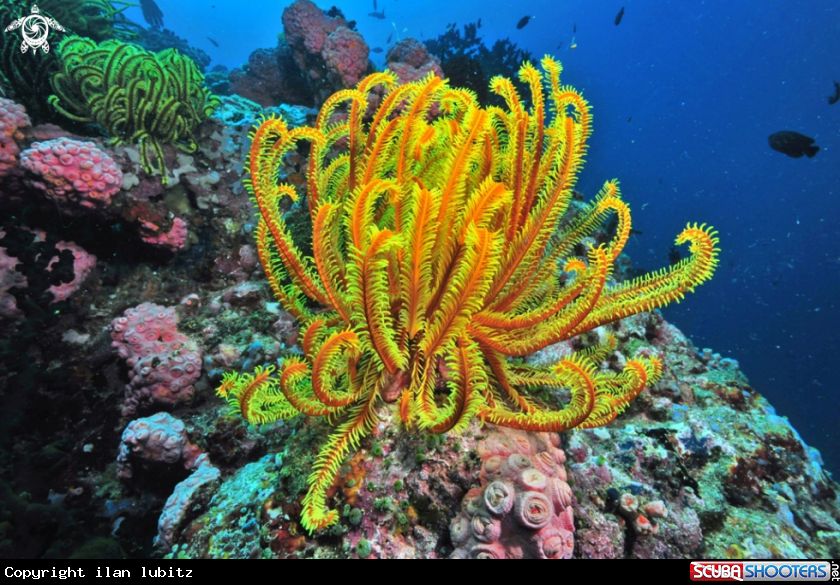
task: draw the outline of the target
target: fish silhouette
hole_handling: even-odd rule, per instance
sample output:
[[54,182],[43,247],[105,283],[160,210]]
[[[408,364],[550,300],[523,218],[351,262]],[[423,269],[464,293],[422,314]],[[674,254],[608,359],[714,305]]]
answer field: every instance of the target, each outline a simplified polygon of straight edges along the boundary
[[780,131],[769,136],[768,140],[769,144],[772,149],[794,158],[799,158],[804,155],[810,158],[816,155],[819,150],[819,146],[814,145],[814,139],[794,131]]
[[617,27],[619,25],[623,17],[625,9],[623,6],[618,13],[615,18],[614,23]]
[[837,103],[840,99],[840,82],[834,81],[834,85],[835,89],[834,93],[828,97],[828,101],[829,105]]

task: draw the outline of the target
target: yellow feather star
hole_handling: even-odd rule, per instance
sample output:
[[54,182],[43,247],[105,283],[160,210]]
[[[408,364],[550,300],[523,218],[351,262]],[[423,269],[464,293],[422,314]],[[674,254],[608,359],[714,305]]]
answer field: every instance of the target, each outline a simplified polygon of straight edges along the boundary
[[[275,373],[272,368],[225,376],[219,391],[250,423],[259,424],[301,413],[338,420],[338,426],[318,455],[303,504],[302,525],[311,532],[336,522],[337,513],[327,509],[326,495],[346,454],[376,425],[376,401],[398,402],[404,424],[437,433],[463,430],[473,417],[510,427],[542,432],[601,426],[611,421],[647,386],[660,378],[663,364],[654,356],[636,356],[620,374],[599,371],[597,364],[615,345],[614,338],[546,369],[508,362],[508,357],[523,356],[599,326],[676,301],[711,277],[718,260],[717,233],[704,225],[690,225],[677,237],[677,244],[689,243],[691,255],[674,266],[626,283],[609,284],[612,267],[630,234],[630,213],[615,181],[607,182],[595,200],[569,221],[564,219],[585,154],[592,121],[588,103],[571,87],[560,85],[560,64],[545,56],[541,72],[526,62],[519,78],[531,88],[533,106],[528,111],[508,78],[493,78],[490,88],[507,102],[507,109],[481,107],[473,94],[432,76],[400,87],[390,72],[371,74],[353,90],[340,91],[326,101],[313,128],[289,129],[282,119],[266,119],[254,131],[246,184],[260,211],[257,248],[277,300],[302,324],[304,357],[286,359]],[[294,187],[277,183],[281,159],[303,139],[311,143],[306,192],[313,228],[313,258],[304,257],[295,246],[277,203],[283,196],[299,199]],[[612,214],[618,215],[617,233],[609,244],[589,248],[586,258],[575,257],[573,251]],[[546,386],[569,389],[571,401],[559,411],[549,408],[532,394]],[[365,118],[368,92],[381,85],[386,93],[371,120]],[[303,301],[304,296],[327,308],[327,312],[312,312]],[[342,104],[347,110],[345,122],[330,121]]]

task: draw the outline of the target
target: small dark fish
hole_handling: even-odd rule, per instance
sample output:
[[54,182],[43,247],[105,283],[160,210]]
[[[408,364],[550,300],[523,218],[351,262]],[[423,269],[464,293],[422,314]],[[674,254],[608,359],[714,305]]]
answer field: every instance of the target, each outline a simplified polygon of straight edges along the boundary
[[393,33],[390,33],[386,41],[386,44],[389,44],[391,42],[393,35]]
[[374,53],[382,53],[383,51],[384,50],[380,47],[376,47],[372,49],[373,54]]
[[479,18],[477,22],[477,28],[481,29],[481,18]]
[[805,155],[810,158],[816,155],[819,150],[819,146],[814,145],[814,139],[794,131],[780,131],[769,136],[768,140],[769,144],[772,149],[794,158],[799,158]]
[[834,93],[828,97],[828,101],[829,105],[837,103],[840,99],[840,82],[834,81],[834,85],[835,89]]
[[557,46],[556,50],[560,50],[563,44],[562,42]]
[[376,12],[378,8],[377,7],[377,0],[373,0],[374,12]]
[[682,258],[680,252],[675,246],[671,246],[668,255],[669,262],[672,266],[680,262]]
[[163,25],[163,13],[154,0],[140,0],[140,4],[143,16],[148,24],[155,28],[161,28]]
[[368,14],[368,16],[379,19],[384,19],[386,18],[385,14],[384,9],[380,12],[373,12]]
[[218,42],[217,42],[213,39],[209,37],[205,37],[216,47],[220,47],[219,46]]
[[573,28],[573,34],[576,34],[576,23],[574,23]]
[[523,29],[529,22],[532,17],[529,15],[520,19],[516,26],[517,29]]
[[618,13],[615,18],[614,23],[617,27],[619,25],[623,17],[625,10],[623,6]]
[[630,116],[627,121],[627,122],[631,122],[632,120],[632,116]]

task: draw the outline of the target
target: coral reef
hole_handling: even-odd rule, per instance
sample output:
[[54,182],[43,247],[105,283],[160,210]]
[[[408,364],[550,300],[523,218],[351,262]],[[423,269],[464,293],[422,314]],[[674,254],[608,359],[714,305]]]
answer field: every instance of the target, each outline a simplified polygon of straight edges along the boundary
[[430,54],[425,46],[414,38],[409,37],[401,40],[390,47],[386,55],[387,68],[397,76],[399,83],[403,84],[420,80],[430,73],[443,79],[444,75],[438,58]]
[[288,45],[281,40],[276,49],[258,49],[251,54],[247,64],[230,72],[228,93],[233,93],[254,101],[265,107],[275,106],[282,103],[291,104],[311,103],[312,98],[302,73],[295,63]]
[[[531,368],[508,364],[506,357],[521,357],[604,324],[678,300],[712,275],[717,262],[716,233],[704,226],[687,226],[676,243],[691,243],[691,257],[668,269],[614,286],[606,286],[611,267],[630,235],[630,215],[615,182],[608,182],[594,202],[557,233],[555,225],[571,203],[571,191],[591,130],[588,104],[570,88],[559,86],[560,64],[544,58],[554,117],[546,131],[542,75],[526,62],[519,75],[530,84],[534,109],[527,113],[510,80],[496,77],[493,87],[508,103],[509,112],[481,109],[470,92],[449,88],[436,76],[396,87],[393,73],[375,74],[362,81],[353,92],[338,92],[324,105],[314,128],[289,130],[282,118],[267,120],[254,132],[247,185],[261,212],[256,232],[259,255],[277,299],[303,326],[303,359],[287,358],[279,366],[257,367],[252,374],[228,373],[217,391],[254,424],[305,414],[343,418],[315,462],[301,522],[310,531],[335,524],[338,512],[326,508],[326,494],[345,455],[376,425],[375,401],[399,402],[404,424],[434,433],[463,430],[473,416],[509,427],[545,431],[598,427],[610,422],[648,385],[661,376],[661,360],[650,352],[628,359],[619,373],[595,369],[602,356],[614,350],[614,339],[559,361],[550,368]],[[313,233],[314,263],[302,257],[276,204],[282,197],[299,198],[293,185],[277,182],[277,166],[300,139],[312,141],[307,194]],[[586,261],[572,253],[613,212],[620,218],[614,239],[605,245],[588,246]],[[369,88],[381,84],[389,90],[366,132],[361,123]],[[542,386],[568,389],[572,395],[564,406],[535,400],[530,389]],[[342,101],[351,101],[348,121],[330,125],[331,114]],[[348,139],[348,154],[325,164],[331,146]],[[430,123],[425,119],[429,105],[441,99],[445,115]],[[303,295],[329,308],[327,313],[314,313],[302,302]],[[441,406],[433,399],[437,388],[449,394]]]
[[165,185],[168,181],[161,144],[171,144],[188,153],[194,152],[197,147],[192,137],[197,125],[211,114],[219,102],[203,84],[203,77],[193,62],[171,48],[156,54],[147,52],[138,46],[118,41],[108,41],[98,44],[89,39],[73,36],[63,40],[58,48],[62,69],[51,78],[55,94],[49,100],[50,104],[68,118],[77,122],[94,123],[106,129],[114,145],[139,143],[142,164],[147,173],[152,173],[151,153],[156,157],[158,170]]
[[352,27],[337,10],[324,12],[309,0],[295,0],[283,13],[284,37],[292,51],[293,57],[300,71],[304,72],[304,79],[318,104],[322,103],[329,95],[338,90],[351,87],[357,83],[363,75],[372,69],[368,60],[369,48],[363,37],[357,32]]
[[124,481],[134,478],[136,461],[153,462],[169,465],[182,464],[185,469],[191,472],[190,476],[176,485],[174,490],[165,503],[158,522],[158,533],[154,544],[165,552],[169,552],[176,531],[189,515],[196,501],[214,490],[220,477],[220,470],[211,464],[206,453],[190,442],[183,422],[168,413],[163,412],[146,418],[136,419],[129,424],[123,433],[117,463],[117,476]]
[[[171,143],[160,145],[168,184],[161,185],[160,169],[144,169],[139,147],[107,144],[82,123],[30,127],[20,106],[0,101],[0,150],[15,150],[0,180],[0,392],[6,424],[0,426],[0,554],[7,558],[437,558],[483,553],[472,529],[463,548],[452,531],[472,511],[476,534],[491,538],[501,517],[497,552],[511,557],[541,554],[513,514],[493,516],[484,497],[496,481],[540,495],[542,480],[491,479],[494,457],[522,455],[547,479],[564,480],[555,553],[576,558],[840,558],[840,491],[814,449],[752,388],[735,360],[695,346],[653,310],[570,334],[531,355],[491,362],[481,353],[481,369],[463,369],[451,359],[416,359],[427,385],[404,388],[414,377],[380,368],[370,402],[350,404],[333,417],[299,416],[253,425],[270,412],[273,382],[294,382],[290,398],[323,408],[315,388],[328,400],[347,397],[388,353],[369,349],[383,330],[412,361],[446,299],[430,291],[424,324],[410,337],[402,327],[409,314],[399,279],[414,253],[400,247],[417,221],[416,189],[451,195],[448,210],[473,202],[476,231],[505,230],[517,204],[525,227],[546,207],[540,189],[560,174],[567,205],[553,217],[545,257],[556,263],[550,278],[516,273],[510,279],[527,297],[512,318],[524,317],[564,290],[578,299],[560,310],[587,319],[603,309],[593,294],[598,250],[616,251],[629,225],[616,193],[589,203],[571,187],[590,119],[586,104],[566,105],[559,120],[548,114],[541,154],[536,153],[539,101],[521,99],[523,116],[490,112],[491,132],[461,93],[423,76],[436,62],[411,40],[393,50],[393,72],[323,112],[280,104],[269,108],[232,95],[190,133],[198,148],[187,154]],[[110,195],[110,204],[85,207],[57,202],[42,189],[23,183],[19,152],[54,138],[91,142],[123,172],[122,188]],[[526,418],[526,407],[510,398],[513,390],[533,411],[575,410],[574,383],[535,378],[535,372],[557,373],[556,364],[581,366],[601,400],[591,415],[622,413],[608,426],[533,433],[499,427],[464,409],[456,433],[425,432],[435,408],[441,417],[477,398],[460,392],[462,379],[488,382],[480,398]],[[316,11],[307,20],[322,47],[296,65],[285,39],[237,82],[269,104],[292,100],[310,104],[341,87],[341,77],[327,72],[322,48],[345,21],[338,10]],[[239,172],[262,157],[247,159],[253,124],[278,116],[261,136],[281,150],[301,136],[313,139],[314,159],[304,146],[278,153],[259,188],[300,197],[267,197],[274,227],[286,230],[279,240],[267,234]],[[0,78],[9,95],[30,105],[34,123],[45,121],[36,104],[49,94],[49,76],[58,69],[55,50],[25,70],[18,69],[20,38],[9,34],[0,39]],[[185,347],[196,347],[192,400],[153,405],[140,391],[134,406],[125,398],[127,380],[170,382],[157,368],[183,356]],[[294,295],[299,276],[280,275],[284,254],[296,254],[319,294],[338,282],[351,284],[350,321],[337,315],[343,300],[315,302],[301,294],[286,309],[274,293]],[[490,73],[478,59],[477,35],[466,34],[444,59],[450,84],[486,91]],[[144,302],[158,342],[140,342],[151,358],[145,379],[113,347],[134,354],[125,342],[136,326],[115,332],[115,318]],[[324,504],[336,512],[333,525],[311,532],[305,522],[312,477],[326,452],[337,460],[334,472],[321,470]],[[602,298],[630,303],[634,291],[617,284],[638,275],[623,252],[603,276]],[[628,380],[626,371],[643,362],[663,365],[617,404],[607,405],[605,388]],[[453,256],[435,251],[427,262],[434,276],[447,261],[456,275],[476,239],[439,236],[462,247]],[[362,405],[367,425],[342,455],[335,455],[336,428],[358,414]],[[354,244],[352,225],[367,239],[393,237],[380,254]],[[358,362],[349,341],[330,354],[329,339],[351,331],[360,338]],[[321,211],[336,230],[337,243],[313,236]],[[371,189],[353,212],[339,193],[358,203],[370,176],[394,182]],[[358,277],[352,269],[368,252],[377,281]],[[517,166],[522,194],[536,183],[531,216],[517,196]],[[529,340],[513,327],[500,335],[507,349]],[[1,19],[32,5],[13,0],[0,4]],[[437,167],[415,170],[435,157],[438,142],[450,145]],[[370,309],[354,300],[385,282],[389,292],[370,296]],[[453,211],[445,216],[452,234],[469,222]],[[447,349],[470,360],[472,348],[458,339]],[[187,340],[178,350],[158,352],[165,338]],[[480,189],[488,174],[510,194]],[[478,313],[472,313],[467,326],[487,335]],[[317,263],[343,261],[343,277]],[[552,469],[538,469],[546,453],[556,455]],[[392,319],[374,337],[378,314]],[[212,395],[221,379],[230,401]],[[550,181],[541,172],[562,158]],[[452,191],[433,177],[454,176]],[[649,279],[651,286],[669,280],[666,272]],[[418,180],[400,184],[399,169]],[[488,170],[480,150],[494,153]],[[322,129],[322,142],[305,125]],[[539,328],[527,329],[540,346]],[[416,83],[395,89],[397,79]],[[271,92],[257,91],[273,79]]]
[[45,192],[58,204],[91,208],[110,205],[112,196],[123,186],[123,174],[110,157],[97,148],[93,142],[82,142],[68,138],[58,138],[42,142],[36,142],[21,154],[21,166],[37,178],[27,180],[28,184]]
[[369,53],[369,48],[363,37],[357,32],[344,27],[340,27],[331,34],[325,40],[321,54],[324,60],[328,74],[328,78],[336,88],[348,88],[356,85],[370,68],[368,59]]
[[486,438],[476,446],[482,463],[480,475],[481,487],[472,489],[465,495],[460,512],[451,522],[450,533],[455,549],[450,557],[457,558],[517,559],[524,558],[558,559],[571,558],[574,546],[574,523],[571,505],[572,495],[564,467],[565,455],[559,447],[559,436],[550,432],[532,436],[519,430],[492,430]]
[[116,318],[111,325],[113,345],[131,370],[130,384],[126,386],[126,396],[122,411],[124,416],[132,416],[140,409],[155,407],[171,408],[191,401],[195,390],[193,385],[201,373],[201,351],[196,343],[177,330],[179,319],[174,307],[168,308],[149,303],[143,303],[135,308],[126,310],[123,317]]

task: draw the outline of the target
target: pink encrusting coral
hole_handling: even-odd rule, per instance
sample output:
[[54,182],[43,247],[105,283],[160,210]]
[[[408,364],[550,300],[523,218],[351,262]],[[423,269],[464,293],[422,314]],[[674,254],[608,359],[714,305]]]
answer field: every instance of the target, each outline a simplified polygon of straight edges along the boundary
[[[74,293],[79,290],[91,272],[96,263],[96,256],[92,255],[73,242],[58,241],[54,246],[58,251],[69,250],[74,255],[74,263],[73,267],[74,277],[72,281],[50,286],[48,290],[53,296],[52,303],[66,300]],[[0,247],[0,317],[18,317],[23,314],[16,305],[16,301],[13,295],[8,292],[11,288],[25,288],[29,285],[26,276],[17,270],[17,266],[20,262],[17,258],[9,256],[5,248]],[[43,242],[46,238],[46,232],[42,230],[31,230],[23,228],[34,233],[36,242]],[[51,271],[54,264],[59,260],[58,256],[53,256],[45,269]],[[4,232],[0,232],[0,238],[4,237]]]
[[450,557],[457,558],[571,558],[574,546],[574,530],[571,489],[566,481],[565,456],[559,445],[559,436],[555,433],[527,433],[522,431],[499,428],[491,431],[485,440],[476,447],[483,464],[479,476],[481,487],[472,489],[464,496],[461,512],[450,522],[450,534],[455,549]]
[[322,54],[329,74],[336,84],[346,88],[352,87],[358,83],[367,71],[369,66],[369,48],[362,35],[357,32],[341,26],[333,33],[328,36],[323,46]]
[[133,416],[138,408],[150,406],[169,408],[191,401],[195,389],[193,385],[201,373],[201,351],[195,342],[177,330],[178,318],[174,307],[165,307],[149,303],[144,303],[135,308],[126,310],[123,317],[116,318],[111,324],[113,345],[130,368],[130,384],[126,386],[126,397],[122,412],[124,416]]
[[445,78],[439,59],[429,53],[425,45],[413,38],[409,37],[399,41],[390,48],[386,56],[387,68],[396,74],[400,84],[404,84],[420,80],[431,72],[438,77]]
[[141,239],[147,243],[168,248],[173,251],[181,249],[185,246],[188,234],[186,221],[176,217],[173,221],[172,226],[168,232],[160,232],[160,228],[152,222],[146,221],[141,221],[141,234],[150,234],[148,235],[141,235]]
[[357,32],[351,29],[345,18],[337,11],[324,12],[309,0],[297,0],[284,10],[282,18],[286,40],[291,48],[295,62],[302,72],[307,83],[320,99],[324,99],[334,91],[354,86],[369,69],[369,48],[363,37]]
[[[311,54],[320,54],[324,46],[327,36],[340,27],[347,27],[348,23],[342,17],[331,17],[309,0],[298,0],[283,11],[282,20],[286,39],[291,46],[298,49],[302,49]],[[299,62],[303,69],[303,63]]]
[[[96,263],[96,256],[88,253],[84,249],[72,242],[59,241],[55,246],[59,251],[68,250],[72,252],[74,257],[74,271],[75,277],[72,282],[52,286],[48,289],[54,296],[53,303],[66,300],[68,297],[81,288],[82,284],[88,276]],[[52,265],[58,261],[58,257],[53,257],[45,270],[51,271]]]
[[117,476],[123,480],[133,479],[137,462],[141,461],[156,464],[173,465],[180,464],[192,474],[177,485],[165,504],[158,522],[158,534],[155,545],[167,552],[171,549],[172,540],[179,526],[192,510],[199,495],[214,488],[221,475],[219,469],[210,463],[209,456],[189,440],[184,423],[165,411],[151,416],[134,420],[124,430],[117,460]]
[[42,190],[58,202],[89,208],[97,208],[110,204],[112,196],[122,187],[123,179],[122,172],[112,159],[91,142],[83,142],[68,138],[57,139],[34,143],[21,154],[21,166],[34,175],[26,181],[32,186]]
[[183,422],[166,412],[161,412],[149,417],[137,419],[129,423],[123,432],[117,460],[117,476],[122,479],[131,479],[134,474],[134,466],[137,461],[157,462],[169,465],[182,463],[184,469],[191,470],[202,452],[200,448],[190,442]]

